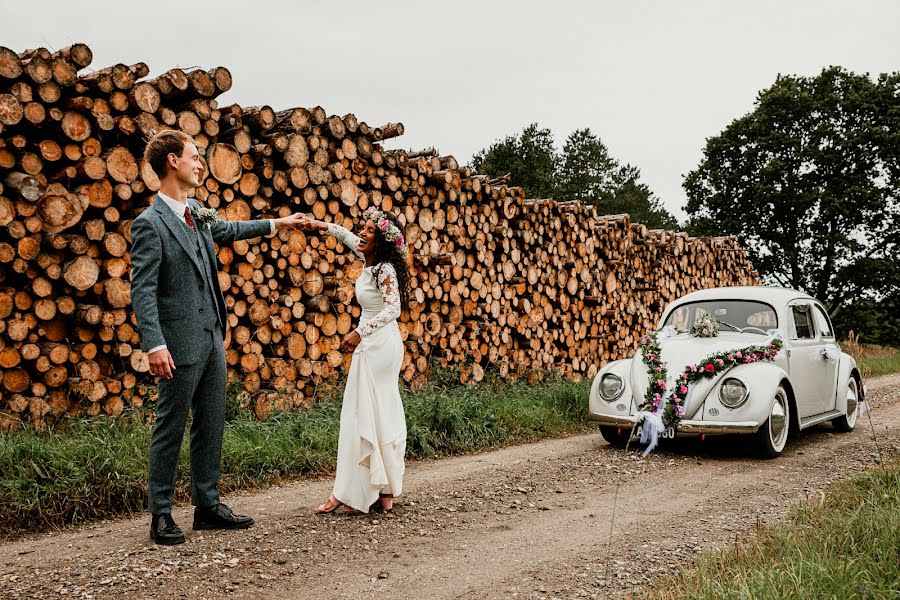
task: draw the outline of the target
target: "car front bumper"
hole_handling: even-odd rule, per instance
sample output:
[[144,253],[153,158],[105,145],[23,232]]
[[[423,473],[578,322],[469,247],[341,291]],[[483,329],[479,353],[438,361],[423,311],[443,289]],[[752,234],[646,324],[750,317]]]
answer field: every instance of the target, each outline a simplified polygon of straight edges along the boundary
[[[691,420],[681,420],[677,428],[677,435],[698,435],[702,434],[711,435],[740,434],[748,434],[756,432],[760,428],[760,423],[753,421],[718,422]],[[601,425],[628,428],[634,427],[639,418],[632,416],[617,416],[600,414],[588,411],[588,419]]]

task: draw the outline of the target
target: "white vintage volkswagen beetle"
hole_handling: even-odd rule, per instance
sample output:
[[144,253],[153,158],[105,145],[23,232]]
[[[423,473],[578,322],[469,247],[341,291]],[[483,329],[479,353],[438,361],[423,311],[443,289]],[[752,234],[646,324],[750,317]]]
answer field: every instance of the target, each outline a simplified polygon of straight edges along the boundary
[[[676,376],[712,355],[760,345],[779,337],[784,347],[770,360],[727,366],[719,373],[693,382],[684,402],[684,414],[676,427],[666,427],[660,436],[664,438],[686,435],[746,434],[754,437],[761,455],[772,458],[782,453],[790,434],[829,420],[837,431],[846,432],[854,429],[864,392],[860,372],[854,358],[840,351],[827,311],[817,300],[797,290],[769,287],[730,287],[709,289],[688,294],[665,307],[659,326],[669,335],[660,341],[661,359],[667,366],[667,389],[671,391]],[[611,362],[600,370],[592,383],[589,400],[589,419],[599,423],[602,435],[611,444],[624,445],[644,419],[638,415],[651,381],[640,350],[633,358]],[[695,337],[687,331],[706,315],[716,320],[720,331],[716,337]]]

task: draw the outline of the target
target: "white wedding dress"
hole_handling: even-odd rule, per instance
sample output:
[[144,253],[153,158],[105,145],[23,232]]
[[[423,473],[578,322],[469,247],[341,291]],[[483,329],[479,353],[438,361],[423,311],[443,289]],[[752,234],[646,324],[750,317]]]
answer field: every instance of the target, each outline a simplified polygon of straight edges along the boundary
[[[341,413],[336,476],[333,493],[339,501],[365,513],[381,494],[401,495],[407,432],[404,411],[399,390],[399,376],[404,354],[404,348],[397,322],[401,309],[396,272],[389,262],[365,268],[356,282],[356,297],[363,311],[357,330],[362,339],[354,352],[344,393]],[[361,258],[357,249],[361,240],[345,228],[330,223],[326,233],[336,238]]]

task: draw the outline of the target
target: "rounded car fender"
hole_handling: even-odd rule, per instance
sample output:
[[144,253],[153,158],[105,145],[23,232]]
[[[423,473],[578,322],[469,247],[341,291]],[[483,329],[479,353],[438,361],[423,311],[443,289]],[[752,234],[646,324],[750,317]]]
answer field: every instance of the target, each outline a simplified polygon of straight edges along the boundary
[[[854,373],[858,373],[858,367],[854,358],[847,353],[842,353],[839,359],[835,409],[842,413],[846,413],[847,405],[847,396],[849,388],[849,382]],[[860,396],[859,401],[863,400],[864,396],[864,390],[860,384],[858,391]]]
[[[777,364],[760,362],[736,366],[724,374],[710,391],[694,419],[721,421],[755,421],[761,424],[768,418],[772,401],[779,386],[784,379],[790,381],[788,374]],[[722,383],[728,378],[737,378],[748,388],[748,398],[739,408],[730,408],[721,403],[719,393]]]
[[[612,373],[621,377],[624,383],[624,388],[621,396],[611,404],[616,405],[622,403],[629,407],[633,406],[632,398],[633,394],[630,379],[631,359],[621,359],[606,364],[597,374],[592,383],[589,396],[589,410],[594,413],[599,414],[623,414],[622,412],[611,409],[610,403],[602,399],[599,393],[599,386],[601,380],[604,374]],[[630,409],[624,414],[631,414]]]

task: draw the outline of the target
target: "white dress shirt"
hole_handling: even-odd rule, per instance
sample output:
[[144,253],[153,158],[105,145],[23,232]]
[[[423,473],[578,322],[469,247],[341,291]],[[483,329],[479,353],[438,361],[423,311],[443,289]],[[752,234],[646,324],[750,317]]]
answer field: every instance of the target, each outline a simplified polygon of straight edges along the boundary
[[[187,205],[186,203],[174,199],[158,191],[157,193],[160,199],[164,201],[166,205],[170,208],[181,221],[187,225],[185,217],[185,209]],[[150,349],[147,353],[148,355],[168,347],[165,345],[161,345]],[[276,229],[274,219],[269,219],[270,225],[270,236],[275,234]]]

